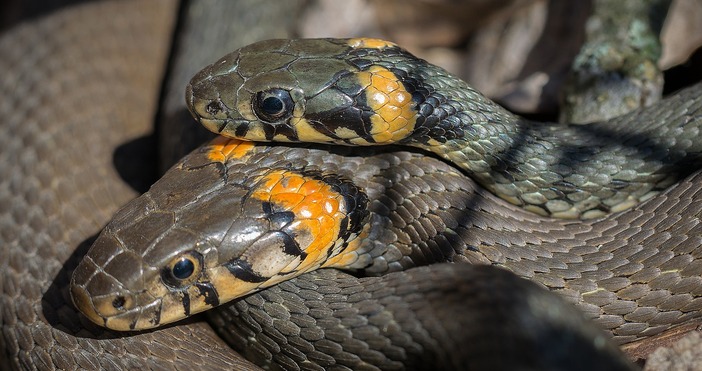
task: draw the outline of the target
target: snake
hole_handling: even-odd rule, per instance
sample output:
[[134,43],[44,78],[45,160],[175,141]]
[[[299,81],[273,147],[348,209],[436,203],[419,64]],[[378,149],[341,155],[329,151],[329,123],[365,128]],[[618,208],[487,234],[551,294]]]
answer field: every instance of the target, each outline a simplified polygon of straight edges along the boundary
[[[641,112],[591,126],[538,124],[515,116],[487,99],[464,82],[444,70],[415,57],[396,45],[382,40],[361,38],[345,40],[321,39],[264,41],[237,50],[204,69],[193,78],[186,94],[189,107],[198,121],[212,131],[234,138],[257,141],[276,141],[371,145],[397,144],[415,146],[441,156],[464,170],[484,187],[512,203],[542,215],[565,218],[592,218],[627,209],[685,176],[699,162],[702,146],[699,142],[699,88],[691,89],[666,103],[681,108],[673,113],[660,109]],[[636,122],[636,130],[629,129]]]
[[[324,149],[281,146],[260,146],[219,138],[182,159],[145,193],[117,213],[75,270],[70,288],[74,302],[86,317],[98,324],[121,332],[156,328],[207,309],[217,330],[237,350],[264,368],[295,369],[309,367],[372,368],[509,369],[515,367],[595,367],[631,369],[596,329],[588,327],[570,306],[528,281],[486,265],[438,264],[361,279],[326,268],[304,274],[319,265],[317,259],[331,256],[325,249],[343,246],[337,236],[352,241],[360,223],[371,216],[363,212],[372,200],[380,201],[388,192],[385,180],[397,177],[398,187],[417,185],[424,181],[455,190],[427,190],[427,198],[441,194],[468,202],[473,185],[445,164],[428,162],[422,156],[406,152],[381,153],[370,157],[333,153],[333,147]],[[366,240],[377,245],[394,236],[395,229],[387,225],[387,217],[375,220]],[[281,283],[227,307],[227,301],[275,283]],[[504,323],[504,327],[486,326],[489,332],[467,330],[476,322]],[[483,341],[484,345],[465,352],[455,352],[456,345]],[[518,332],[513,345],[504,346],[500,333]],[[553,360],[531,361],[532,354],[552,353]],[[515,293],[482,299],[487,293],[496,290]],[[286,271],[266,279],[262,275],[284,266]],[[505,360],[493,356],[495,348],[512,355]],[[585,350],[575,358],[568,350],[574,347]],[[422,169],[428,174],[405,173]],[[513,331],[522,325],[530,331]],[[344,178],[355,173],[353,183]],[[289,201],[296,200],[296,207],[290,208]],[[347,225],[340,231],[334,224]],[[148,234],[142,228],[151,225]]]
[[[67,283],[72,263],[84,255],[86,238],[104,223],[119,205],[131,197],[123,185],[110,179],[115,173],[95,170],[112,168],[109,147],[140,134],[153,112],[149,109],[158,71],[152,68],[164,59],[163,42],[170,27],[167,17],[159,16],[174,11],[168,2],[148,4],[126,1],[87,5],[27,24],[2,37],[3,50],[13,51],[2,59],[6,71],[16,71],[2,85],[4,96],[15,97],[3,106],[4,112],[10,112],[3,130],[15,136],[3,136],[2,164],[18,165],[2,168],[2,204],[13,213],[4,216],[1,235],[4,255],[9,257],[1,261],[2,313],[2,360],[15,368],[39,369],[56,368],[118,369],[123,368],[165,368],[254,369],[217,338],[208,325],[197,321],[124,336],[93,325],[78,316],[68,303]],[[531,245],[555,245],[545,235],[558,235],[573,245],[573,233],[589,236],[599,233],[602,245],[612,244],[614,230],[630,225],[631,220],[615,218],[602,224],[556,221],[513,210],[506,203],[493,207],[491,202],[466,204],[485,231],[482,237],[489,237],[465,255],[456,254],[454,259],[473,258],[485,261],[483,253],[513,257],[515,253],[489,241],[513,239]],[[692,228],[697,216],[674,206],[695,200],[694,185],[699,182],[694,174],[669,190],[627,212],[640,225],[651,219],[647,231],[669,231],[671,227],[682,227],[680,237]],[[278,295],[283,300],[290,300],[297,285],[333,285],[340,273],[333,269],[308,274],[250,296],[229,309],[250,313],[243,319],[252,329],[263,315],[285,315],[267,299]],[[434,270],[422,269],[390,274],[390,278],[416,287],[432,273],[444,278],[455,274],[469,280],[482,272],[463,265],[440,265]],[[428,163],[427,170],[435,166],[454,172],[445,164],[403,152],[385,153],[382,167],[397,167],[403,177],[418,171],[417,164]],[[73,69],[76,56],[73,46],[86,35],[111,42],[81,44],[80,56],[96,61],[91,70]],[[511,224],[502,225],[509,235],[503,236],[490,229],[500,207]],[[270,346],[271,331],[255,335],[259,345],[248,348],[262,356],[261,346]],[[668,208],[671,225],[654,223],[659,203]],[[141,63],[112,63],[126,51],[143,59]],[[130,14],[121,22],[104,22],[94,14]],[[94,88],[75,95],[64,89],[73,84]],[[455,176],[466,184],[457,188],[464,192],[474,186],[466,177]],[[519,232],[519,228],[540,230],[533,239]],[[329,304],[340,298],[338,291],[326,290]],[[142,123],[141,129],[118,132],[133,122]],[[353,276],[340,276],[347,285],[357,282]],[[478,191],[476,197],[492,200],[492,195]],[[126,80],[141,89],[121,88]],[[320,341],[321,349],[334,350],[333,345]],[[541,267],[537,267],[537,276],[549,279]],[[388,295],[381,285],[375,284],[380,296]],[[41,91],[40,95],[25,94],[22,89]],[[675,310],[665,314],[685,321]],[[195,155],[209,159],[210,149]],[[115,101],[125,105],[129,110],[116,109]],[[51,180],[51,174],[61,174],[62,181]],[[527,285],[525,291],[533,290],[522,280],[516,280],[516,285]],[[284,318],[272,318],[270,323],[281,324]],[[86,135],[77,146],[74,138]],[[663,242],[656,250],[671,247]],[[207,352],[199,352],[203,345],[207,343]],[[270,327],[258,325],[259,329],[270,331]],[[429,329],[440,329],[435,321]],[[532,267],[544,264],[532,260]],[[502,274],[508,282],[514,276]],[[84,246],[74,253],[76,245]],[[59,156],[52,148],[61,149]],[[323,355],[315,354],[318,362]]]
[[[181,161],[144,195],[125,207],[105,229],[74,274],[71,291],[77,307],[95,323],[120,331],[152,328],[181,319],[321,267],[352,269],[378,275],[436,262],[480,262],[500,265],[570,298],[622,343],[647,337],[698,317],[700,299],[690,291],[677,291],[699,282],[697,215],[696,187],[689,187],[691,194],[671,196],[686,181],[694,183],[695,173],[688,169],[700,159],[695,139],[701,122],[699,86],[691,87],[654,106],[593,127],[537,125],[507,113],[451,75],[388,42],[369,39],[269,40],[239,49],[204,69],[193,78],[185,95],[191,111],[202,124],[233,139],[219,139]],[[353,145],[407,144],[424,148],[461,169],[457,170],[424,156],[403,172],[392,171],[405,166],[395,152],[365,150],[338,158],[328,146],[319,155],[316,148],[263,146],[238,139],[326,143]],[[486,189],[504,198],[498,211],[475,199],[477,190],[463,174],[472,175]],[[293,365],[292,350],[282,351],[279,343],[262,350],[269,360],[284,352],[282,364]],[[674,209],[667,202],[686,206],[672,216],[654,211]],[[380,190],[364,182],[364,178],[383,184]],[[329,351],[334,359],[347,350]],[[290,331],[298,335],[301,327],[297,322]],[[585,219],[581,221],[557,220],[553,217]],[[603,135],[621,133],[615,141]]]

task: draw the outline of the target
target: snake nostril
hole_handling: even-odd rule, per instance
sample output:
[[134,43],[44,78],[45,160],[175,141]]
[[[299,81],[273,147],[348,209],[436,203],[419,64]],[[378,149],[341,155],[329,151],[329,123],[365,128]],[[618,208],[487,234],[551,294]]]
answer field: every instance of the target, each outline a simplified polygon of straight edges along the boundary
[[211,101],[205,108],[207,113],[213,116],[223,111],[223,108],[220,102],[216,101]]
[[124,296],[118,296],[112,301],[112,305],[115,309],[119,310],[123,310],[126,302],[126,300]]

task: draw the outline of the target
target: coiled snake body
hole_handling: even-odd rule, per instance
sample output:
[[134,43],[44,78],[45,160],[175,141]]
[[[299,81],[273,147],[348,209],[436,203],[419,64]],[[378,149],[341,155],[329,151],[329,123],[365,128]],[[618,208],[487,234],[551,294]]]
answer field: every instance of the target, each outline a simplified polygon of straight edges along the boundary
[[[353,261],[371,273],[396,270],[436,261],[493,262],[565,294],[623,342],[650,335],[697,316],[699,302],[699,176],[697,172],[633,209],[604,219],[581,222],[546,219],[499,201],[443,162],[406,152],[263,147],[220,140],[184,159],[151,192],[128,206],[102,236],[88,262],[76,271],[76,286],[91,295],[101,313],[127,310],[140,301],[127,290],[150,281],[161,294],[169,289],[162,284],[163,268],[181,264],[181,252],[196,257],[192,262],[209,264],[214,254],[241,263],[223,273],[239,272],[243,283],[208,285],[174,282],[179,299],[158,319],[147,314],[145,322],[115,321],[124,325],[163,324],[169,311],[176,317],[186,313],[185,291],[192,305],[213,306],[216,293],[235,292],[270,273],[272,277],[325,263],[304,259],[343,247],[353,247],[330,264],[344,266]],[[106,134],[116,124],[131,121],[120,110],[104,112],[105,102],[125,101],[131,107],[146,107],[146,95],[116,94],[114,88],[103,95],[90,92],[52,106],[47,98],[19,100],[12,112],[42,112],[52,119],[11,119],[8,131],[18,133],[32,151],[26,154],[16,140],[3,146],[3,163],[22,163],[21,172],[3,169],[2,203],[19,211],[10,216],[22,223],[4,222],[0,238],[9,258],[2,261],[2,349],[16,368],[216,368],[247,367],[199,322],[125,336],[107,332],[80,320],[66,303],[66,272],[60,269],[74,247],[89,235],[75,231],[97,229],[113,210],[103,204],[121,204],[127,196],[113,200],[101,194],[120,194],[102,173],[95,173],[94,158],[106,159],[98,137],[76,148],[70,144],[77,133]],[[442,264],[435,269],[413,270],[373,283],[331,271],[313,273],[251,296],[229,308],[240,313],[244,335],[233,333],[260,364],[346,366],[423,367],[419,357],[429,349],[448,353],[434,361],[446,367],[466,364],[452,348],[455,334],[440,325],[457,316],[448,305],[446,314],[421,302],[400,316],[408,299],[470,296],[471,280],[483,277],[480,270]],[[329,218],[317,222],[335,232],[326,245],[309,233],[294,242],[313,249],[292,254],[294,263],[265,272],[256,256],[220,254],[212,245],[228,236],[220,227],[239,223],[252,228],[250,246],[261,240],[261,220],[300,232],[299,226],[289,226],[290,212],[279,210],[280,202],[268,181],[281,176],[293,183],[313,185]],[[89,12],[58,16],[41,28],[19,30],[10,40],[52,40],[57,45],[70,45],[85,29],[66,38],[56,31],[78,23],[95,27],[90,36],[121,36],[115,50],[141,44],[128,41],[165,31],[169,25],[153,24],[154,15],[167,10],[155,5],[142,5],[142,16],[114,25],[117,29],[103,29],[100,20],[90,21]],[[114,71],[95,70],[102,83],[113,87],[127,75],[137,82],[154,82],[141,63],[138,68]],[[295,248],[277,232],[252,251],[269,249],[281,257]],[[676,114],[694,118],[698,95],[691,89],[674,105]],[[63,61],[68,66],[75,56],[70,53],[36,53],[37,60]],[[464,283],[431,292],[424,282],[450,280]],[[146,219],[158,221],[149,232],[124,233]],[[136,3],[107,4],[105,14],[120,14]],[[147,47],[133,53],[158,60],[159,51]],[[395,314],[395,323],[412,325],[413,331],[388,326],[388,316]],[[319,333],[313,322],[330,322],[335,331]],[[600,336],[576,322],[570,327],[595,339]],[[144,273],[155,273],[155,282],[124,267],[144,267]],[[68,183],[58,184],[41,174],[61,173]],[[52,156],[46,148],[58,141],[64,156]],[[597,357],[588,353],[571,359],[577,366]],[[458,320],[462,326],[486,321],[465,315]],[[210,248],[201,261],[192,251],[209,243]],[[403,321],[415,312],[426,327]],[[208,215],[228,215],[233,212],[243,219],[210,219]],[[518,342],[514,348],[533,358],[533,350]],[[2,59],[21,71],[21,57]],[[100,43],[85,56],[106,55]],[[89,76],[83,72],[65,77],[64,83]],[[2,84],[9,93],[19,85],[11,79]],[[43,231],[34,237],[17,224]],[[492,357],[493,365],[509,365],[509,360]],[[47,94],[61,90],[62,84],[50,85]],[[546,309],[560,308],[546,296]],[[27,87],[43,86],[40,75]],[[131,27],[143,27],[145,33],[130,34]],[[258,156],[258,163],[244,163],[242,159]],[[305,290],[314,286],[323,290],[315,295]],[[355,329],[349,334],[338,330],[341,325]],[[353,217],[372,222],[359,227]],[[261,186],[262,192],[249,192],[251,185]],[[66,113],[82,112],[81,121]],[[508,349],[510,345],[498,338],[495,342]],[[215,316],[226,319],[227,308]],[[383,352],[367,347],[380,344]],[[361,294],[356,287],[365,287],[368,294]],[[32,76],[29,72],[18,72],[16,76]],[[104,76],[116,76],[113,85]],[[50,75],[56,63],[44,70]],[[258,219],[246,212],[257,210]],[[299,209],[293,220],[307,211]],[[207,352],[196,351],[207,343]],[[213,212],[198,212],[212,206]],[[349,312],[365,314],[354,318]]]
[[[143,196],[122,210],[105,230],[74,275],[72,293],[76,305],[94,322],[119,330],[142,329],[166,324],[320,267],[339,267],[384,273],[441,261],[488,262],[501,265],[567,296],[622,342],[649,336],[698,316],[702,302],[694,290],[681,290],[700,283],[697,189],[676,196],[677,187],[660,195],[653,194],[684,176],[690,165],[699,162],[700,86],[691,88],[654,107],[591,128],[536,126],[506,113],[455,78],[391,44],[376,39],[271,41],[258,43],[229,54],[193,78],[186,97],[195,116],[206,126],[223,134],[245,139],[326,142],[355,145],[397,143],[424,147],[452,161],[509,201],[525,206],[526,212],[504,204],[478,192],[460,172],[429,158],[388,152],[337,155],[312,149],[263,146],[221,138],[181,162]],[[626,212],[589,222],[561,221],[535,216],[531,211],[558,216],[587,218],[630,207],[644,197],[653,199]],[[690,198],[689,208],[664,215],[659,211],[683,203],[679,197]],[[620,134],[619,140],[600,136],[604,134]]]

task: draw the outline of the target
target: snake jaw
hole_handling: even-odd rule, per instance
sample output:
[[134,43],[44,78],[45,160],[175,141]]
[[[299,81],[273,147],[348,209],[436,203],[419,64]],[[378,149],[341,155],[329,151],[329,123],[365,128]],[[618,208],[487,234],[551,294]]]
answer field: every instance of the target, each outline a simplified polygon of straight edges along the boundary
[[[160,302],[160,299],[151,295],[148,291],[144,291],[133,293],[126,289],[112,277],[100,270],[86,282],[81,282],[81,274],[74,275],[70,290],[73,303],[80,312],[91,321],[101,326],[120,331],[129,331],[137,329],[152,327],[158,325],[158,313],[154,312],[148,316],[143,315]],[[147,327],[141,327],[137,325],[144,322],[143,318],[148,318],[152,324]],[[102,294],[94,293],[101,286],[110,292]]]
[[70,289],[71,295],[72,300],[75,307],[86,317],[92,322],[101,326],[106,326],[106,319],[94,309],[94,305],[90,296],[85,288],[72,284]]
[[[129,331],[150,329],[182,319],[190,315],[203,311],[219,304],[219,299],[216,291],[203,290],[201,285],[195,283],[176,290],[171,290],[159,282],[152,284],[149,289],[145,289],[133,292],[123,288],[121,283],[115,281],[114,278],[103,272],[98,272],[86,283],[79,283],[74,279],[71,286],[71,295],[75,306],[91,321],[101,326],[118,331]],[[110,282],[109,293],[96,295],[90,288],[94,288],[91,282]]]
[[199,123],[205,127],[207,129],[214,133],[221,133],[222,131],[226,126],[227,120],[215,119],[200,118]]
[[161,314],[162,300],[156,297],[152,302],[141,305],[119,314],[106,317],[102,317],[104,322],[103,326],[110,329],[118,331],[130,331],[150,329],[161,325]]

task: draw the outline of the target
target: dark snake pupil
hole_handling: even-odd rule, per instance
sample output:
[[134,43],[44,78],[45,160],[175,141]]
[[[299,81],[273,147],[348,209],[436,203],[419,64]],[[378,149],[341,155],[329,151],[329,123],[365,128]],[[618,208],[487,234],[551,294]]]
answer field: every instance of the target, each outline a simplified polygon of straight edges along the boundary
[[173,277],[181,280],[189,278],[193,274],[195,267],[192,261],[184,258],[179,261],[173,266],[172,271]]
[[254,112],[258,118],[265,122],[272,123],[278,123],[289,116],[295,106],[289,91],[278,88],[274,88],[257,93],[253,98],[252,104]]
[[270,115],[274,115],[280,113],[284,108],[284,102],[279,98],[271,96],[265,98],[261,104],[261,111]]

